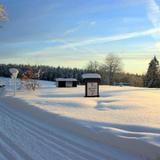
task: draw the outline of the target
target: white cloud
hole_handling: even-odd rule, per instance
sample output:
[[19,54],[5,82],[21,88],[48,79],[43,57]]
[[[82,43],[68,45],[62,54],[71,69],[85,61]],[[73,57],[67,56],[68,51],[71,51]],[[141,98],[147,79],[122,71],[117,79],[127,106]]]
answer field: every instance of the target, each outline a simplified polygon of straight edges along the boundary
[[81,26],[80,25],[73,28],[71,28],[65,31],[63,35],[66,36],[71,34],[79,30]]
[[153,28],[155,29],[150,29],[138,32],[125,33],[123,34],[110,36],[102,37],[97,37],[81,41],[78,42],[68,43],[65,44],[59,47],[63,48],[70,48],[90,45],[99,44],[112,42],[117,41],[129,39],[138,37],[147,36],[160,33],[160,28]]
[[[148,0],[148,17],[150,21],[155,28],[159,28],[160,26],[160,7],[156,1],[157,0]],[[159,42],[160,37],[160,33],[158,34],[153,34],[153,38],[154,38],[156,42],[155,43],[155,47],[157,51],[155,52],[159,52],[160,50],[160,46],[158,40]]]
[[72,28],[70,28],[64,32],[63,36],[66,36],[76,32],[85,27],[87,26],[91,27],[89,26],[94,26],[96,23],[96,21],[83,21],[81,22],[76,26]]
[[156,1],[157,0],[148,0],[148,10],[149,8],[148,13],[148,17],[150,21],[153,25],[153,26],[157,28],[158,27],[160,27],[160,7]]

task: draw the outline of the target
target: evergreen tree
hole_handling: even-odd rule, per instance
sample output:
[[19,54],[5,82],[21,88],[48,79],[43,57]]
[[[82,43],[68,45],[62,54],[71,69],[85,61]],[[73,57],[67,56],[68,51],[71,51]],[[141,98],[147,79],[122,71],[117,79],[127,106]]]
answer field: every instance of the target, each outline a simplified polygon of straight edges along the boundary
[[160,78],[159,73],[160,75],[159,70],[159,62],[156,57],[155,55],[154,57],[149,64],[148,70],[144,80],[144,86],[146,87],[155,88],[160,87]]

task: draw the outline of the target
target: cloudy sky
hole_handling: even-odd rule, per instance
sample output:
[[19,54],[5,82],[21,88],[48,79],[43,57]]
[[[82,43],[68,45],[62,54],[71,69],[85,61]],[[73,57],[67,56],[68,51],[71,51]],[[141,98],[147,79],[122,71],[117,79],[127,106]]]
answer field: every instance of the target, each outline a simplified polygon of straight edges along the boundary
[[5,6],[9,19],[6,23],[1,22],[0,35],[0,63],[13,63],[36,64],[46,64],[44,65],[75,67],[83,68],[89,60],[96,60],[102,62],[107,54],[112,53],[119,55],[123,60],[125,71],[135,73],[144,73],[151,58],[155,55],[160,59],[160,0],[0,0],[0,2]]

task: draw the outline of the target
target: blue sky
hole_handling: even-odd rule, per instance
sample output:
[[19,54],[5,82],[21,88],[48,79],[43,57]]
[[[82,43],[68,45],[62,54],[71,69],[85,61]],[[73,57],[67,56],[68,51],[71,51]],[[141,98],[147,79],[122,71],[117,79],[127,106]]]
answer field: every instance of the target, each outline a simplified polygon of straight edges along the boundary
[[146,70],[150,59],[155,55],[160,59],[160,0],[89,0],[91,1],[83,0],[5,0],[0,0],[0,1],[6,8],[9,20],[1,25],[3,26],[0,30],[0,63],[13,63],[36,64],[42,64],[56,66],[77,67],[84,68],[89,60],[96,60],[103,62],[106,55],[112,53],[120,56],[123,60],[125,72],[144,73]]

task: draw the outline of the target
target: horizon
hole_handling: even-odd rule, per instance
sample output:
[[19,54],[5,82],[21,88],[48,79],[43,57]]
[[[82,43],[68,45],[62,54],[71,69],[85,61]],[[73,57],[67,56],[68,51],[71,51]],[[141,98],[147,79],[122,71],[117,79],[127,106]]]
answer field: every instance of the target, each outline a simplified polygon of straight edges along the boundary
[[112,53],[122,58],[125,72],[142,74],[146,73],[150,61],[155,54],[159,60],[160,56],[160,0],[145,0],[133,1],[121,0],[117,2],[117,0],[93,0],[92,2],[83,0],[71,1],[63,0],[59,1],[45,0],[47,1],[37,0],[33,1],[29,0],[14,1],[6,0],[1,0],[0,3],[4,4],[9,20],[6,22],[0,22],[1,27],[0,30],[0,55],[1,63],[7,64],[11,63],[37,65],[46,65],[56,67],[58,66],[84,69],[88,62],[97,60],[98,62],[102,63],[106,55]]
[[[49,67],[58,68],[58,67],[66,69],[72,69],[85,70],[86,68],[85,67],[81,68],[76,67],[72,67],[58,66],[45,65],[41,64],[20,64],[16,63],[18,64],[8,63],[9,64],[5,63],[2,63],[4,64],[0,64],[0,66],[3,65],[10,65],[14,67],[14,66],[20,66],[18,65],[22,66],[21,65],[33,67],[36,66]],[[123,70],[119,73],[121,73],[130,74],[142,76],[146,74],[147,73],[135,73],[127,72]],[[15,67],[17,70],[18,68]],[[91,73],[93,73],[92,71]]]

